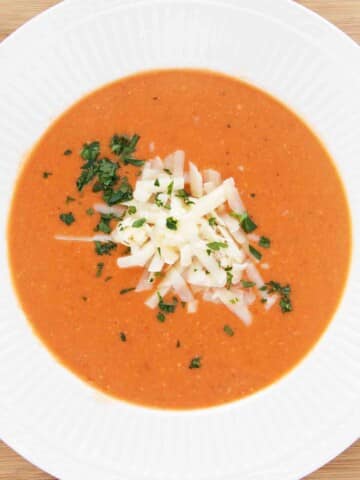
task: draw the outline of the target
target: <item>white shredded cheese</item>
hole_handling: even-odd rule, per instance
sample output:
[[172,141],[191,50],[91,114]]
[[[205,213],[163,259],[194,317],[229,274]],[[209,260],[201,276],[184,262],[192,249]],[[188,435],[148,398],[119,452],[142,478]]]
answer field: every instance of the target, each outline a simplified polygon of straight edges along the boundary
[[[112,233],[112,240],[130,247],[130,255],[118,259],[119,268],[145,267],[145,271],[136,288],[137,292],[156,288],[154,293],[145,302],[148,307],[155,309],[159,302],[159,295],[163,297],[172,290],[182,301],[187,303],[187,311],[194,314],[199,306],[195,295],[201,294],[203,300],[224,305],[247,325],[251,323],[251,314],[248,307],[255,301],[256,295],[253,289],[243,288],[241,282],[244,274],[249,281],[255,282],[259,296],[266,299],[265,309],[272,305],[274,296],[258,290],[264,283],[248,251],[249,241],[257,241],[259,237],[254,234],[248,235],[241,229],[238,218],[228,215],[232,211],[238,214],[244,213],[245,209],[233,178],[222,181],[220,173],[210,169],[201,172],[194,163],[190,162],[188,171],[184,171],[184,152],[177,151],[162,160],[158,157],[146,163],[141,176],[136,183],[134,191],[134,200],[126,203],[127,207],[132,206],[136,207],[136,213],[130,216],[125,213]],[[155,274],[162,272],[165,276],[155,288],[156,281]],[[136,221],[143,220],[141,226],[136,226]],[[184,189],[186,185],[190,186],[188,194]]]

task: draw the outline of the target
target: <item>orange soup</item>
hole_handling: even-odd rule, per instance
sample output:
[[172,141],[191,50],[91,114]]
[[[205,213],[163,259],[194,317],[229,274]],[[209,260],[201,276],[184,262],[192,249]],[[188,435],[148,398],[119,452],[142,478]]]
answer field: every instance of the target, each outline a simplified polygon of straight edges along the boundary
[[[339,301],[346,279],[350,253],[350,224],[346,199],[339,177],[329,155],[319,140],[295,114],[266,93],[238,80],[210,72],[191,70],[168,70],[142,73],[107,85],[80,100],[53,123],[33,149],[23,168],[15,189],[8,231],[9,251],[14,284],[24,311],[36,333],[59,360],[74,373],[98,389],[126,401],[161,408],[195,408],[213,406],[245,397],[274,382],[295,366],[312,348],[328,325]],[[159,310],[145,306],[149,291],[133,291],[144,269],[140,267],[122,269],[117,266],[117,258],[126,255],[126,246],[116,245],[108,251],[96,251],[93,242],[59,241],[55,235],[88,236],[108,233],[115,219],[101,218],[92,205],[103,201],[104,185],[95,177],[79,191],[79,175],[90,168],[80,155],[85,143],[99,141],[101,158],[119,162],[117,186],[126,175],[130,185],[134,185],[143,167],[142,162],[123,161],[108,144],[115,133],[140,136],[136,148],[136,158],[145,160],[181,149],[200,169],[213,169],[221,173],[222,179],[233,177],[251,220],[248,232],[261,258],[254,258],[268,289],[274,286],[280,303],[267,310],[258,296],[251,306],[252,322],[247,326],[221,303],[208,303],[199,297],[196,311],[192,313],[173,295],[159,300]],[[245,277],[241,287],[254,289],[254,284]],[[214,252],[209,248],[209,259]]]

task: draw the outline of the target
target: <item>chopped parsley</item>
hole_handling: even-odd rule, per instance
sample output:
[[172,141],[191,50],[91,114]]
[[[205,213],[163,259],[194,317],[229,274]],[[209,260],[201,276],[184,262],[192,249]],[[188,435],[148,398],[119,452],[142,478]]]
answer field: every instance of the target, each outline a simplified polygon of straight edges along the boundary
[[234,334],[234,332],[232,328],[228,325],[224,325],[223,329],[225,333],[229,336],[233,336]]
[[211,250],[215,251],[219,251],[222,248],[228,248],[228,246],[227,244],[222,242],[215,241],[213,242],[207,243],[207,247]]
[[75,198],[70,196],[66,196],[66,198],[65,203],[68,204],[75,201],[76,200]]
[[42,174],[43,178],[46,179],[50,176],[54,174],[52,172],[44,171]]
[[172,173],[170,169],[166,168],[164,168],[163,171],[169,175],[172,175]]
[[269,294],[277,292],[280,296],[279,304],[282,312],[285,313],[291,312],[293,309],[291,299],[290,300],[291,288],[289,284],[287,284],[282,286],[280,283],[273,281],[268,281],[265,285]]
[[97,183],[99,184],[99,189],[105,190],[115,184],[119,178],[117,172],[119,165],[117,162],[113,162],[106,158],[104,158],[99,161],[98,166],[97,175],[98,179]]
[[110,206],[120,202],[130,201],[133,197],[133,191],[131,186],[128,181],[127,177],[122,177],[121,182],[119,187],[116,191],[112,188],[108,188],[103,194],[103,198]]
[[132,227],[135,228],[139,228],[143,226],[146,222],[146,218],[141,218],[136,220],[132,223]]
[[139,167],[143,166],[145,163],[145,161],[143,160],[135,159],[130,157],[126,157],[125,159],[124,157],[124,163],[125,165],[129,164],[134,166]]
[[93,142],[84,144],[80,153],[80,155],[86,163],[81,167],[82,172],[80,176],[76,181],[76,185],[79,191],[81,191],[85,185],[91,182],[95,177],[97,173],[98,167],[98,159],[100,152],[100,144],[97,140]]
[[118,292],[122,295],[130,292],[135,290],[135,287],[128,287],[130,288],[125,288],[119,291],[121,292]]
[[70,149],[66,149],[63,153],[64,156],[68,156],[72,154],[72,150]]
[[270,248],[271,244],[271,240],[268,238],[264,236],[261,236],[258,243],[260,247],[265,248]]
[[89,207],[86,211],[86,214],[90,216],[94,215],[95,211],[91,206],[90,209]]
[[230,266],[224,269],[226,272],[226,288],[229,289],[230,289],[232,284],[233,276],[232,271],[231,273],[232,267]]
[[118,217],[112,214],[101,214],[99,223],[98,223],[94,229],[94,231],[98,232],[98,231],[102,232],[106,234],[111,233],[112,229],[110,225],[111,220]]
[[104,280],[106,282],[110,281],[112,278],[112,276],[106,276]]
[[159,187],[160,185],[159,179],[157,177],[154,182],[154,186]]
[[158,306],[161,311],[167,313],[174,313],[177,305],[178,301],[176,297],[173,297],[173,303],[165,303],[160,293],[158,292],[157,292],[159,300]]
[[107,158],[100,158],[100,144],[97,140],[93,142],[84,144],[80,153],[81,157],[85,162],[81,168],[82,172],[76,182],[79,192],[91,181],[96,180],[92,188],[93,192],[98,192],[103,191],[103,198],[105,202],[111,205],[121,202],[132,200],[132,190],[131,186],[128,182],[127,177],[120,177],[117,173],[120,166],[118,162],[114,162]]
[[172,217],[168,217],[166,220],[166,227],[171,230],[177,230],[178,220]]
[[216,218],[214,217],[210,217],[208,220],[209,225],[212,226],[216,226],[217,224]]
[[197,369],[201,367],[201,357],[199,356],[192,358],[189,365],[189,369]]
[[255,286],[256,285],[255,282],[243,280],[241,280],[241,285],[242,283],[243,288],[251,288]]
[[249,250],[252,255],[258,260],[260,261],[262,257],[262,253],[260,252],[255,248],[251,245],[249,245]]
[[125,333],[124,332],[120,332],[119,336],[121,341],[124,342],[126,342],[127,338]]
[[164,206],[164,202],[159,198],[159,195],[161,195],[161,193],[157,193],[155,196],[155,203],[158,207],[162,207]]
[[98,264],[97,262],[96,277],[100,277],[102,275],[103,267],[104,269],[104,264],[103,262],[99,262]]
[[168,186],[167,189],[168,196],[169,195],[171,195],[173,191],[174,183],[174,181],[171,181]]
[[66,225],[70,226],[75,220],[75,218],[71,211],[68,213],[63,213],[59,215],[60,220],[66,224]]
[[156,317],[158,321],[162,323],[165,322],[166,318],[164,314],[162,312],[158,312],[157,315],[157,317]]
[[117,247],[116,243],[110,241],[106,242],[94,241],[96,255],[97,254],[101,256],[104,255],[111,255],[111,250],[115,249]]
[[136,213],[137,211],[137,210],[136,206],[131,205],[131,206],[128,207],[127,213],[130,215],[132,215]]
[[189,198],[190,196],[188,192],[187,193],[185,189],[181,189],[176,191],[176,195],[175,196],[184,200],[185,205],[190,205],[195,203]]
[[122,135],[114,134],[110,141],[110,147],[112,152],[116,155],[120,157],[125,165],[131,164],[131,165],[139,167],[144,165],[144,161],[133,158],[132,154],[135,153],[137,144],[140,138],[140,135],[135,134],[131,137],[126,135]]
[[250,233],[254,231],[257,227],[257,226],[250,217],[247,212],[245,212],[241,215],[235,212],[231,212],[230,215],[238,220],[240,225],[245,233]]

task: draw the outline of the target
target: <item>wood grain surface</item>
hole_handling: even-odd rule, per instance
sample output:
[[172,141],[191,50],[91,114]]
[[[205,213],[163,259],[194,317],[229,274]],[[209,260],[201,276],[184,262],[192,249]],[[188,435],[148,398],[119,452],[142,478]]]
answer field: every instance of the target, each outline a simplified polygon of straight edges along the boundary
[[[360,43],[360,0],[297,0],[303,5],[315,11],[335,24]],[[0,0],[0,42],[27,20],[49,7],[56,4],[59,0]],[[360,441],[323,468],[309,476],[305,480],[360,480]],[[38,469],[19,456],[4,444],[0,442],[0,480],[49,480],[53,478]]]

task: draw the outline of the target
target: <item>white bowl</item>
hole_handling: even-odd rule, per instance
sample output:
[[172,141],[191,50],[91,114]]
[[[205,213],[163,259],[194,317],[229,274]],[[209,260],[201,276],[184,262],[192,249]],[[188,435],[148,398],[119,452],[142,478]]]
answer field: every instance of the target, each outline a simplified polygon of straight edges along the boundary
[[[360,255],[357,248],[360,232],[360,51],[350,39],[319,17],[288,0],[106,0],[75,0],[62,3],[31,21],[0,46],[0,165],[1,169],[0,206],[1,237],[0,242],[0,434],[3,440],[36,465],[61,479],[212,480],[293,480],[302,477],[331,459],[358,438],[360,427],[359,409],[360,391]],[[333,156],[345,184],[352,214],[354,250],[347,288],[334,319],[319,343],[297,368],[273,385],[246,399],[224,406],[203,410],[178,412],[147,409],[105,397],[84,383],[58,363],[35,336],[20,309],[10,281],[5,232],[11,194],[22,157],[54,118],[81,96],[105,83],[134,72],[152,68],[180,66],[209,68],[246,79],[279,98],[302,116],[320,136]]]

